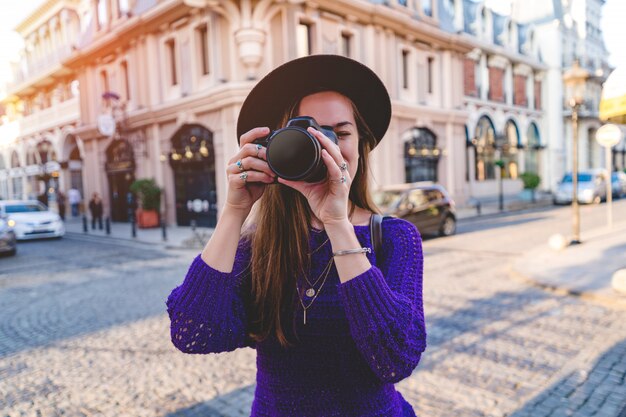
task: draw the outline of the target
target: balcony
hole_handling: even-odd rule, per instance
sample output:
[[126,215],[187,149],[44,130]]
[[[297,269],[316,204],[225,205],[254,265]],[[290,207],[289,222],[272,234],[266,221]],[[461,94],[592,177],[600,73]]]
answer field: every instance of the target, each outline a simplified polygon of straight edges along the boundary
[[18,131],[20,136],[24,136],[55,127],[78,121],[80,117],[79,104],[79,98],[76,97],[60,103],[17,120],[18,122]]
[[32,93],[36,89],[53,83],[52,75],[66,75],[67,71],[63,69],[61,62],[72,54],[72,49],[69,45],[60,47],[44,56],[27,64],[25,69],[18,64],[14,67],[13,76],[13,80],[7,84],[7,94]]

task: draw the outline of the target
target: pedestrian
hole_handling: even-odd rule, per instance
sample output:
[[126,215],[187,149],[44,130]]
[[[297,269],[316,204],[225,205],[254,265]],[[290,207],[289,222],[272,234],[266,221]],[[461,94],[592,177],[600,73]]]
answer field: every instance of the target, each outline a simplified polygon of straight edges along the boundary
[[63,221],[65,220],[66,202],[66,196],[61,190],[57,190],[57,196],[56,194],[59,215]]
[[[172,343],[185,353],[219,353],[247,346],[257,350],[257,378],[251,416],[416,416],[412,407],[393,385],[411,375],[427,345],[422,300],[422,254],[420,234],[410,222],[395,218],[383,218],[381,250],[372,253],[370,219],[377,210],[368,192],[369,152],[381,141],[391,119],[390,97],[381,81],[369,68],[351,59],[334,55],[315,55],[293,60],[273,70],[252,89],[242,106],[237,125],[240,147],[227,166],[228,189],[225,204],[210,241],[192,263],[182,284],[172,291],[166,302],[171,324]],[[280,149],[277,134],[271,138],[270,151],[257,142],[288,121],[301,116],[310,116],[322,127],[303,130],[289,139],[294,147]],[[297,171],[311,162],[292,150],[301,139],[321,156],[323,167],[305,180],[288,180],[290,170]],[[286,156],[285,171],[279,176],[276,172],[281,156]],[[267,155],[278,158],[270,170]],[[338,136],[338,146],[331,138]]]
[[70,204],[72,215],[72,217],[77,217],[79,214],[79,207],[82,200],[82,197],[80,191],[74,187],[73,187],[68,190],[68,200]]
[[96,226],[97,221],[99,230],[103,230],[103,222],[102,218],[103,214],[103,205],[102,200],[97,192],[94,192],[90,201],[89,202],[89,208],[91,215],[92,220],[91,224],[92,226],[92,230],[94,230]]

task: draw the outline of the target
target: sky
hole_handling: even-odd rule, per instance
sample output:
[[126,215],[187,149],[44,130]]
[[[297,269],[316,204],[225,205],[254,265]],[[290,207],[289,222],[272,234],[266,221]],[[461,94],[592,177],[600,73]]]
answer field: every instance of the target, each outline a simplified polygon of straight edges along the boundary
[[[16,60],[17,54],[21,46],[20,37],[12,29],[45,0],[20,0],[16,2],[9,0],[0,0],[0,46],[0,85],[4,84],[10,75],[10,68],[8,64],[9,60]],[[626,48],[624,44],[626,37],[626,25],[624,21],[626,17],[626,0],[607,0],[603,10],[603,15],[601,25],[604,35],[605,43],[609,52],[609,64],[614,67],[621,66],[626,68]],[[498,13],[507,14],[510,10],[510,0],[486,0],[488,6]],[[0,86],[0,97],[2,90]]]

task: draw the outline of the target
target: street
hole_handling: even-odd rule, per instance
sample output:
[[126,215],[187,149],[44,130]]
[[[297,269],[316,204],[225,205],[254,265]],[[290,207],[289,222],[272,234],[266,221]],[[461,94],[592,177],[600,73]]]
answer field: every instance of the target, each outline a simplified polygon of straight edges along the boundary
[[[216,355],[185,355],[171,345],[164,299],[181,282],[196,250],[162,250],[154,246],[135,243],[124,244],[69,234],[64,239],[20,243],[17,256],[0,258],[0,416],[182,416],[248,417],[255,387],[255,352],[248,348]],[[474,416],[554,417],[563,416],[621,417],[626,404],[626,311],[572,297],[547,292],[512,277],[509,266],[525,252],[546,241],[553,233],[571,234],[571,208],[564,207],[460,221],[457,236],[424,240],[425,265],[424,292],[428,347],[413,375],[396,386],[421,417]],[[605,226],[606,204],[581,207],[583,243],[587,231]],[[626,222],[626,199],[614,203],[615,222]]]

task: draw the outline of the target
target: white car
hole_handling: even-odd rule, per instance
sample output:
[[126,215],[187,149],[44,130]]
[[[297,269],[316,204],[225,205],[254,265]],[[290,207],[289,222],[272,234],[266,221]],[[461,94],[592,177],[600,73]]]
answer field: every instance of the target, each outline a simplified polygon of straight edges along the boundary
[[[606,181],[608,177],[605,171],[600,169],[593,169],[595,170],[582,171],[578,173],[578,191],[577,189],[578,202],[587,204],[598,203],[606,199]],[[563,178],[559,183],[554,198],[554,204],[569,204],[572,202],[573,190],[573,177],[572,173],[566,173]]]
[[63,222],[58,214],[49,210],[45,205],[35,200],[8,200],[6,201],[0,201],[0,217],[6,216],[8,223],[14,230],[17,240],[21,240],[56,237],[61,237],[65,234],[65,230]]

